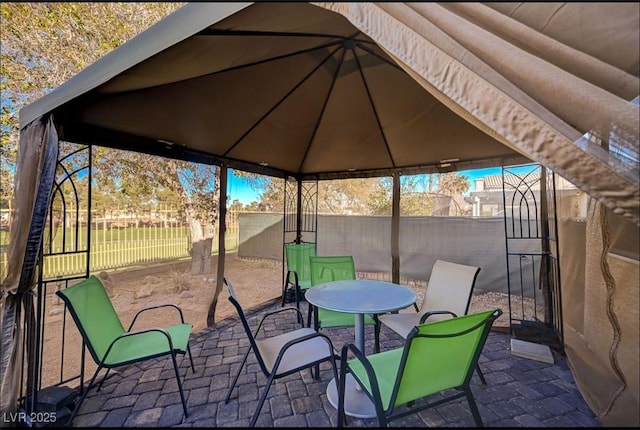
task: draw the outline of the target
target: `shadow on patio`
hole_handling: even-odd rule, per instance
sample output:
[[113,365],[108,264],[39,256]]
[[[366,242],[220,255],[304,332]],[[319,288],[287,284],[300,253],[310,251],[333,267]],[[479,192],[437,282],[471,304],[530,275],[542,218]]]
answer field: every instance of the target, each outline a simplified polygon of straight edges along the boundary
[[[196,371],[193,375],[187,357],[181,364],[185,394],[188,404],[189,416],[184,418],[171,361],[165,358],[130,366],[119,372],[112,372],[100,392],[91,391],[82,405],[73,423],[75,427],[247,427],[265,381],[252,353],[227,405],[223,402],[230,382],[248,346],[248,340],[237,316],[221,320],[214,328],[207,328],[192,334],[191,345]],[[489,336],[479,363],[489,384],[484,387],[474,373],[472,387],[485,427],[600,427],[599,423],[577,388],[565,357],[554,353],[554,365],[512,356],[510,352],[510,335],[493,330]],[[328,402],[325,390],[333,375],[328,365],[322,365],[320,381],[313,380],[308,370],[274,381],[256,424],[261,427],[331,427],[337,425],[336,409]],[[409,427],[473,427],[474,423],[466,402],[461,399],[396,421],[394,426]],[[344,343],[354,341],[353,327],[325,329],[338,353]],[[381,333],[381,350],[398,347],[404,339],[383,325]],[[280,304],[279,297],[247,311],[250,324],[256,324],[256,317]],[[271,320],[264,329],[278,331],[290,329],[296,320]],[[377,419],[360,419],[348,417],[348,427],[377,427]],[[373,327],[367,327],[367,353],[373,349]],[[226,292],[220,297],[226,301]]]

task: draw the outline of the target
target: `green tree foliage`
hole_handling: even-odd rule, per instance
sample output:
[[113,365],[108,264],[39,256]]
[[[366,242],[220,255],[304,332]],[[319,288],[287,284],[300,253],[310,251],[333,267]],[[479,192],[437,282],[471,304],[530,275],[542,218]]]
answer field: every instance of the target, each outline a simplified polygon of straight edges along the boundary
[[470,188],[470,184],[469,179],[465,176],[460,175],[454,172],[447,173],[438,175],[438,189],[439,193],[447,195],[452,196],[463,194],[467,192]]
[[[418,176],[405,176],[401,178],[400,187],[400,214],[407,216],[411,215],[416,216],[420,215],[427,216],[432,215],[433,203],[428,191],[421,190],[422,178]],[[375,191],[367,203],[367,204],[372,215],[391,215],[392,211],[392,178],[384,177],[376,185]]]
[[176,3],[39,3],[1,2],[0,7],[0,91],[2,126],[0,132],[0,207],[7,207],[12,198],[14,166],[16,158],[19,129],[18,113],[21,108],[36,100],[60,85],[87,66],[181,6]]
[[[18,113],[20,109],[57,87],[86,67],[180,7],[180,3],[108,3],[1,3],[0,8],[2,19],[0,39],[2,44],[1,57],[2,120],[2,205],[11,200],[12,177],[19,131]],[[213,225],[217,217],[217,201],[214,197],[218,191],[215,179],[215,168],[134,153],[123,157],[121,152],[102,148],[95,151],[96,169],[95,178],[108,196],[94,193],[95,198],[104,200],[104,203],[137,205],[144,204],[139,197],[152,194],[155,201],[163,197],[182,203],[192,231],[192,242],[204,241],[205,249],[213,236]]]
[[260,183],[253,182],[254,186],[258,185],[258,190],[260,190],[259,199],[256,209],[260,211],[268,211],[281,212],[284,207],[284,180],[279,178],[274,178],[262,177]]
[[[368,178],[322,181],[318,182],[318,212],[334,214],[391,215],[392,209],[392,178],[384,177],[382,178]],[[438,175],[422,175],[402,176],[401,181],[401,197],[400,204],[401,216],[418,216],[449,215],[448,207],[452,204],[456,207],[455,214],[462,215],[458,207],[464,202],[463,195],[470,187],[468,177],[452,172]],[[256,211],[268,211],[281,212],[284,207],[284,184],[282,180],[242,172],[235,175],[247,180],[252,187],[259,192],[259,200],[244,207],[245,210]]]
[[[375,192],[379,179],[375,178],[358,179],[350,179],[323,181],[318,181],[318,212],[334,214],[369,214],[369,209],[367,202]],[[251,187],[259,193],[259,201],[250,203],[244,207],[245,210],[256,211],[268,211],[281,212],[284,207],[284,180],[244,172],[235,172],[236,176],[245,179]]]
[[229,207],[229,211],[233,211],[238,212],[243,210],[244,209],[244,205],[238,199],[234,199]]
[[392,212],[392,180],[389,178],[381,178],[374,188],[367,203],[366,203],[371,215],[390,215]]
[[[113,184],[113,179],[117,178],[117,200],[139,208],[165,203],[177,202],[183,211],[191,232],[192,249],[191,253],[193,258],[192,274],[209,273],[209,265],[214,228],[219,214],[219,169],[215,167],[132,152],[114,151],[100,148],[94,157],[95,177],[98,183]],[[141,201],[141,195],[146,199]]]
[[[400,187],[400,214],[406,216],[425,216],[442,215],[439,208],[442,203],[443,197],[448,196],[447,205],[452,204],[458,206],[462,200],[462,195],[467,192],[470,186],[468,178],[453,172],[443,174],[439,174],[434,181],[434,175],[424,175],[402,176]],[[367,205],[372,215],[390,215],[392,211],[392,178],[381,178],[367,201]]]
[[380,180],[377,178],[360,178],[356,179],[350,179],[323,181],[319,183],[319,213],[344,214],[369,214],[369,210],[367,203],[372,197]]

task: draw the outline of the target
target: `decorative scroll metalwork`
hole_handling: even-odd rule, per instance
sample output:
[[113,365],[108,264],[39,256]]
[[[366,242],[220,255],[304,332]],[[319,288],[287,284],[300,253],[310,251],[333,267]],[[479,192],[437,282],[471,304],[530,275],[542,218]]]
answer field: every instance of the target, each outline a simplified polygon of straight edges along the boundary
[[507,262],[510,328],[519,338],[528,338],[552,345],[562,351],[562,315],[560,285],[560,271],[558,253],[556,202],[554,173],[541,166],[536,164],[522,174],[521,169],[503,168],[502,174],[503,184],[505,239]]
[[[25,326],[33,324],[36,330],[24,330],[25,336],[29,333],[35,333],[35,339],[25,339],[25,344],[31,345],[31,355],[26,351],[22,358],[23,369],[29,369],[29,373],[21,383],[20,396],[22,407],[27,414],[37,412],[38,394],[45,384],[59,386],[74,380],[84,381],[85,362],[84,344],[82,350],[70,352],[81,356],[79,368],[65,370],[65,365],[69,362],[65,345],[67,317],[63,304],[55,296],[55,291],[71,285],[72,281],[88,277],[90,264],[90,243],[91,159],[91,147],[63,142],[59,142],[59,157],[57,161],[56,173],[41,252],[37,278],[37,296],[34,316],[25,315],[24,322]],[[83,272],[47,278],[45,269],[53,256],[84,260]],[[53,337],[60,338],[60,343],[45,344],[47,330],[61,332]],[[57,355],[57,360],[49,359]],[[31,364],[27,365],[28,360],[32,360]]]
[[311,242],[316,243],[318,199],[318,181],[299,181],[294,178],[286,178],[285,183],[284,210],[284,242]]
[[[284,244],[294,242],[298,243],[305,242],[317,244],[318,200],[318,181],[300,181],[293,177],[289,177],[285,180],[284,187],[283,242],[282,253],[282,261],[285,262]],[[284,285],[286,273],[286,264],[282,264],[282,282]]]

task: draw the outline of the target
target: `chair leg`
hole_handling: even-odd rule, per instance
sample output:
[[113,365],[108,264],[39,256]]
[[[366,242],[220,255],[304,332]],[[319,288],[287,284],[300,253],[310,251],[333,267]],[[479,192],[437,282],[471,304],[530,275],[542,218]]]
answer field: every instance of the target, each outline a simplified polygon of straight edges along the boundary
[[174,352],[171,354],[174,367],[175,374],[179,391],[182,402],[184,414],[185,417],[188,417],[187,407],[186,406],[186,402],[182,386],[181,379],[179,372],[175,353]]
[[482,384],[487,385],[487,383],[482,371],[478,363],[476,363],[476,370],[477,374],[480,379]]
[[380,350],[380,338],[381,324],[377,316],[378,315],[374,315],[374,319],[375,323],[374,328],[374,352],[379,354]]
[[195,369],[189,344],[187,344],[187,352],[189,356],[191,366],[193,374],[194,372],[195,374]]
[[[313,311],[314,321],[314,330],[319,333],[320,327],[320,323],[318,317],[317,308],[314,307]],[[320,365],[318,364],[314,366],[315,370],[315,377],[313,377],[313,369],[312,371],[312,375],[313,379],[318,380],[320,379]]]
[[308,308],[307,321],[307,327],[311,327],[311,320],[313,312],[313,304],[312,306],[309,302],[308,304]]
[[72,413],[69,418],[67,422],[67,427],[71,427],[73,420],[77,414],[79,410],[89,391],[92,387],[98,374],[102,368],[102,365],[99,365],[92,378],[89,384],[85,390],[80,400],[73,409]]
[[111,369],[109,368],[107,368],[107,370],[104,376],[99,383],[97,388],[96,391],[96,392],[100,391],[103,384],[105,380],[106,380]]
[[347,424],[346,419],[346,414],[344,408],[345,389],[346,371],[347,364],[346,363],[346,354],[343,353],[341,358],[340,377],[336,381],[338,392],[337,422],[337,427],[343,427]]
[[286,294],[288,282],[288,279],[285,279],[282,289],[282,299],[281,306],[284,307],[285,305]]
[[254,427],[262,407],[267,396],[271,385],[277,370],[273,370],[272,374],[269,377],[266,386],[265,386],[261,395],[257,406],[255,410],[250,423],[250,427]]
[[463,389],[476,425],[478,427],[484,427],[478,408],[470,388],[468,386]]
[[243,367],[245,363],[252,348],[252,346],[249,346],[249,347],[245,354],[243,358],[236,374],[231,385],[230,385],[229,389],[225,398],[225,405],[229,401],[232,391],[236,384]]
[[[300,309],[300,301],[301,291],[299,286],[298,285],[294,285],[295,294],[296,306],[297,309]],[[302,317],[299,315],[297,315],[297,320],[300,324],[304,325],[304,321]]]
[[295,284],[291,283],[289,277],[290,273],[289,271],[286,275],[283,285],[282,290],[282,301],[281,305],[284,307],[286,304],[286,294],[288,290],[290,285],[295,287]]
[[312,327],[311,323],[313,317],[313,327],[315,331],[319,331],[320,327],[320,323],[318,318],[317,315],[317,308],[311,304],[309,302],[308,306],[307,325],[307,327]]
[[338,365],[337,364],[336,359],[340,359],[340,356],[334,353],[333,353],[331,358],[330,359],[330,363],[331,361],[332,368],[336,382],[339,381]]

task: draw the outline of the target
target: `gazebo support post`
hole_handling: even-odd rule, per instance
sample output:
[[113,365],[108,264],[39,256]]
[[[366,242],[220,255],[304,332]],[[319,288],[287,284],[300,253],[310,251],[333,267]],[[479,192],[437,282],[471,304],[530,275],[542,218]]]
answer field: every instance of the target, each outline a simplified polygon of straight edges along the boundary
[[391,231],[391,245],[392,267],[392,282],[396,283],[400,283],[400,268],[399,245],[400,210],[400,173],[393,173],[393,180],[392,212]]

